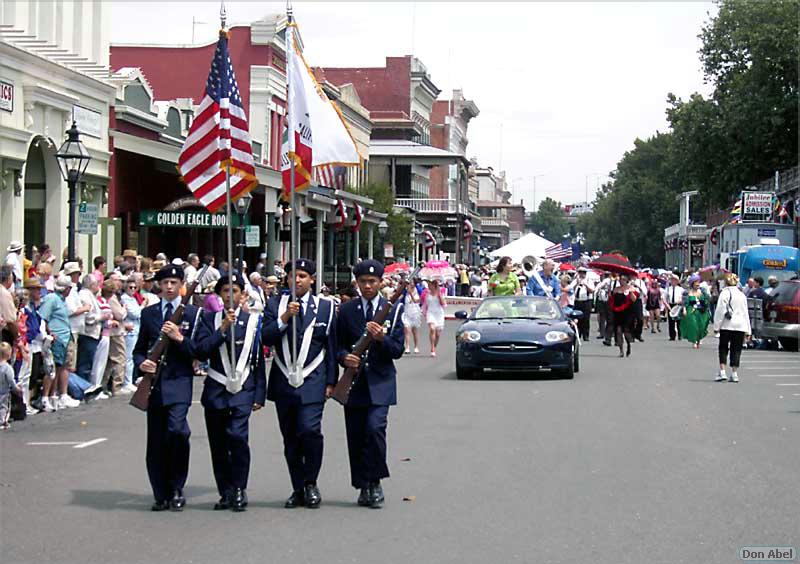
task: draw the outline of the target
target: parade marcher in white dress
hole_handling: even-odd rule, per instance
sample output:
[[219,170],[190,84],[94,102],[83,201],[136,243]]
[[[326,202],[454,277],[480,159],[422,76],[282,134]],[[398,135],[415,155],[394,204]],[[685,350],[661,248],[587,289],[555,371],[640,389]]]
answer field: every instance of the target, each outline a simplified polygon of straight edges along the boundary
[[423,309],[429,329],[429,333],[431,348],[431,356],[436,357],[436,346],[437,346],[444,327],[445,315],[444,308],[446,305],[446,299],[438,280],[433,279],[428,281],[428,287],[423,294],[422,300],[423,304]]
[[419,353],[419,328],[422,322],[422,313],[420,305],[420,297],[417,291],[415,284],[412,282],[408,284],[404,300],[404,306],[402,315],[402,319],[405,331],[405,354],[410,352],[411,339],[413,335],[415,355]]

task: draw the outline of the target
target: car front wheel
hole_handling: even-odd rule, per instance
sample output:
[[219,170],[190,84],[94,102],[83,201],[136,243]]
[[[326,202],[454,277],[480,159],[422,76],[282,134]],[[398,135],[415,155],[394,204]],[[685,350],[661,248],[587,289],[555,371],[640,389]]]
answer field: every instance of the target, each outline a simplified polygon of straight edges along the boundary
[[458,380],[470,380],[474,379],[479,372],[474,370],[468,369],[463,367],[457,363],[456,366],[456,376]]

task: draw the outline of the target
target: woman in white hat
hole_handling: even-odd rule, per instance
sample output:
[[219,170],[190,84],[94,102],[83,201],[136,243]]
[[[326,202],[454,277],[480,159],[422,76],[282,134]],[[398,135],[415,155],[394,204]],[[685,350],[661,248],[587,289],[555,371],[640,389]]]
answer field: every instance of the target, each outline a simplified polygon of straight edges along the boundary
[[23,242],[15,241],[11,241],[6,250],[8,253],[5,258],[4,263],[12,267],[13,272],[15,279],[15,284],[18,286],[23,283],[23,278],[22,255],[24,248]]

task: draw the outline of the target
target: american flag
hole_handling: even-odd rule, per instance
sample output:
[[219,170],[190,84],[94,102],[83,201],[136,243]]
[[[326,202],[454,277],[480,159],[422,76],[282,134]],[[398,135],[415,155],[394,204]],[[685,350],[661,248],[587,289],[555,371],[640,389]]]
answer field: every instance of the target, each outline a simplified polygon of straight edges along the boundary
[[213,58],[204,96],[196,112],[195,117],[179,157],[178,165],[183,180],[198,200],[213,214],[226,204],[226,166],[230,165],[231,200],[235,199],[249,192],[259,184],[255,174],[254,160],[247,121],[229,53],[227,32],[222,31]]
[[572,255],[572,249],[570,241],[567,239],[560,243],[553,244],[545,249],[545,259],[558,260],[569,259]]
[[321,166],[315,167],[315,178],[317,185],[339,190],[343,190],[346,188],[347,172],[347,168],[343,166],[325,165]]

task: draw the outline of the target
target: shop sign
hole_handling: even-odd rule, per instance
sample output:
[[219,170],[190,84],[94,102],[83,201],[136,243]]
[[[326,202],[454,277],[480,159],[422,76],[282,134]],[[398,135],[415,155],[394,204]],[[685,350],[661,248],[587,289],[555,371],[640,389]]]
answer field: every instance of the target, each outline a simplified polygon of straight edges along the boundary
[[97,235],[98,219],[98,205],[96,204],[83,202],[79,204],[78,213],[77,231],[79,234],[92,235]]
[[766,259],[762,261],[764,267],[776,269],[786,269],[787,265],[787,259],[780,260],[772,259]]
[[0,79],[0,109],[9,112],[13,112],[14,102],[14,85],[11,83]]
[[245,246],[249,248],[258,247],[260,246],[260,230],[259,225],[246,225],[245,228]]
[[[140,212],[140,217],[139,226],[149,227],[205,228],[218,229],[227,228],[227,219],[226,214],[211,214],[207,212],[193,211],[176,211],[144,210]],[[239,223],[239,218],[238,214],[232,214],[232,226],[237,227]]]
[[773,194],[761,192],[744,192],[742,199],[742,220],[764,220],[770,217],[772,213]]
[[73,105],[73,118],[81,134],[83,134],[100,139],[102,136],[102,113],[79,106]]

